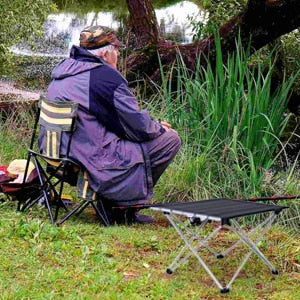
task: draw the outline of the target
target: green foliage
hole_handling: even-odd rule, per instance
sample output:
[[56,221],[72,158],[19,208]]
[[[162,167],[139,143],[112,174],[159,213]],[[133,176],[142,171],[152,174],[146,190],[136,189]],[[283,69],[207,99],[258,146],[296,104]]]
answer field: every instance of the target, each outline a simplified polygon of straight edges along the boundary
[[22,41],[33,41],[35,34],[42,35],[44,29],[43,24],[49,13],[54,11],[55,7],[49,0],[30,0],[26,1],[18,0],[11,1],[7,0],[1,0],[0,5],[0,33],[1,31],[0,40],[0,59],[1,65],[9,59],[9,53],[8,51],[11,46]]
[[[281,142],[281,137],[286,127],[290,117],[286,110],[290,90],[296,75],[282,81],[280,88],[275,93],[271,93],[272,74],[274,67],[270,57],[264,62],[259,61],[253,66],[247,53],[238,46],[236,51],[223,65],[220,44],[218,42],[217,51],[217,62],[214,70],[210,65],[206,69],[201,68],[199,59],[196,74],[191,74],[184,65],[179,52],[177,61],[167,74],[161,69],[162,85],[153,84],[153,94],[147,101],[147,107],[153,115],[172,124],[173,128],[178,131],[182,141],[182,147],[174,162],[162,177],[155,188],[155,198],[157,202],[190,201],[203,199],[224,197],[235,198],[245,198],[260,196],[300,194],[299,176],[298,161],[290,167],[287,157],[286,150],[288,143]],[[282,215],[281,222],[295,228],[299,228],[299,200],[285,203],[291,207]],[[286,168],[282,169],[281,159]],[[146,98],[141,94],[137,98]]]
[[202,0],[202,6],[205,12],[205,18],[198,21],[196,20],[195,16],[189,16],[188,20],[192,26],[192,30],[194,33],[193,40],[199,40],[208,35],[215,33],[217,29],[226,23],[229,19],[234,17],[238,15],[244,8],[247,1],[245,0]]
[[210,33],[213,33],[213,29],[217,28],[221,26],[225,23],[231,18],[235,16],[240,13],[245,6],[248,1],[246,0],[207,0],[204,4],[204,8],[208,10],[210,15],[209,20],[207,25],[208,29],[209,27]]
[[109,1],[109,0],[100,1],[96,0],[54,0],[59,10],[65,12],[70,12],[75,13],[81,16],[86,14],[92,11],[97,12],[111,12],[119,14],[122,12],[126,14],[127,14],[127,8],[126,1],[122,0]]
[[[284,36],[281,38],[282,44],[282,52],[283,60],[287,76],[291,76],[297,72],[300,68],[300,33],[299,29],[294,31],[289,34]],[[300,92],[300,75],[298,75],[298,78],[293,87],[293,89],[299,96]]]
[[46,90],[49,83],[50,84],[52,69],[63,59],[59,57],[41,56],[29,56],[11,55],[10,67],[2,71],[1,76],[7,80],[15,82],[18,87],[25,87],[28,89]]
[[196,20],[195,16],[188,16],[188,20],[192,26],[193,37],[193,41],[197,41],[203,39],[205,35],[209,34],[209,31],[208,31],[204,21],[201,20],[199,21]]
[[[79,15],[83,15],[92,11],[97,12],[112,12],[117,15],[122,16],[129,14],[127,8],[126,0],[117,0],[113,1],[107,0],[103,0],[100,2],[97,0],[54,0],[60,10],[65,12],[69,12],[76,13]],[[181,2],[180,0],[152,0],[153,7],[157,9],[165,7]]]

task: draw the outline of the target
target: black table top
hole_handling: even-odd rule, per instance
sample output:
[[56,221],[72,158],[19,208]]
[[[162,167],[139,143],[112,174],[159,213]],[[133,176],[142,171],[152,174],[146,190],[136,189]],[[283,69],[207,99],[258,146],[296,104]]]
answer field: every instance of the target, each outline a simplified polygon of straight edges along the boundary
[[205,216],[210,217],[217,220],[230,220],[228,219],[244,216],[273,211],[278,214],[282,209],[289,208],[286,206],[281,206],[261,203],[250,201],[229,199],[225,198],[214,199],[204,200],[192,202],[182,202],[161,204],[155,205],[151,205],[151,209],[158,210],[165,212],[171,212],[179,214],[202,217]]

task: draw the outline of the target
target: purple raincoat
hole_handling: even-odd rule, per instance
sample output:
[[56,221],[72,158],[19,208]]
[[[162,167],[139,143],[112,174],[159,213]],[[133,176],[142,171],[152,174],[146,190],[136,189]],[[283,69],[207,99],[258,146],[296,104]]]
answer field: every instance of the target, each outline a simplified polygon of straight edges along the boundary
[[[136,99],[129,90],[127,82],[118,71],[110,67],[102,60],[82,48],[73,46],[70,57],[62,61],[52,72],[52,80],[48,88],[47,99],[54,100],[74,101],[80,103],[78,116],[77,127],[72,140],[70,156],[84,166],[88,173],[88,181],[92,190],[113,201],[122,201],[133,204],[143,203],[153,195],[153,189],[149,157],[143,146],[143,142],[156,138],[166,131],[159,123],[153,121],[146,110],[139,110]],[[39,144],[43,152],[44,130],[41,128]],[[66,142],[63,134],[61,154],[66,150]]]

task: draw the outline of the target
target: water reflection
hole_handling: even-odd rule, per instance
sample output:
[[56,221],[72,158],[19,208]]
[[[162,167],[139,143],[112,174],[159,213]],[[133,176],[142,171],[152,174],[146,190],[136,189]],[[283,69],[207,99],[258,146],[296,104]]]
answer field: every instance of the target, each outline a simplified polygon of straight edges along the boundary
[[[105,12],[89,12],[83,17],[79,18],[76,14],[66,13],[53,14],[48,16],[48,20],[45,24],[45,38],[43,42],[38,43],[37,49],[34,53],[25,46],[14,47],[13,50],[15,53],[28,55],[59,56],[68,56],[71,45],[79,45],[79,35],[81,30],[86,26],[100,24],[116,29],[122,26],[121,20],[117,20],[113,13]],[[197,5],[189,1],[183,1],[169,7],[155,10],[157,19],[162,32],[167,39],[175,40],[180,43],[188,43],[192,41],[192,27],[188,21],[188,17],[191,16],[198,21],[205,21],[205,12],[201,11]]]
[[181,2],[167,8],[156,10],[156,16],[161,28],[162,32],[167,35],[166,37],[174,35],[182,43],[190,43],[192,40],[193,34],[191,25],[188,21],[188,17],[193,16],[196,21],[200,21],[204,22],[206,18],[206,12],[200,10],[198,6],[192,2],[186,1]]

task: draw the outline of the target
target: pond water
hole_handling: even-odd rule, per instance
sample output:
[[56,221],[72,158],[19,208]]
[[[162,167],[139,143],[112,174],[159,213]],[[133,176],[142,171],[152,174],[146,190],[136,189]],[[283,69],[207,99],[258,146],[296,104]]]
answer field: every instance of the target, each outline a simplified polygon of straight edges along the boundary
[[[68,12],[63,12],[49,15],[45,27],[45,35],[44,40],[38,42],[35,51],[32,51],[28,45],[17,45],[13,47],[12,51],[17,54],[27,55],[50,56],[68,56],[71,45],[79,45],[79,35],[81,30],[87,26],[101,24],[116,29],[122,26],[122,19],[117,17],[115,13],[111,12],[97,11],[92,10],[80,16],[76,13]],[[192,41],[193,34],[191,25],[188,18],[192,16],[194,20],[204,22],[207,17],[206,12],[202,11],[197,4],[190,1],[179,1],[178,3],[159,9],[155,9],[156,16],[161,29],[164,33],[166,38],[175,39],[180,43],[188,43]]]

